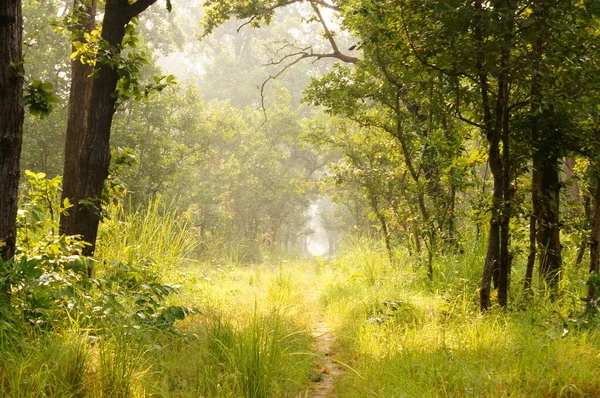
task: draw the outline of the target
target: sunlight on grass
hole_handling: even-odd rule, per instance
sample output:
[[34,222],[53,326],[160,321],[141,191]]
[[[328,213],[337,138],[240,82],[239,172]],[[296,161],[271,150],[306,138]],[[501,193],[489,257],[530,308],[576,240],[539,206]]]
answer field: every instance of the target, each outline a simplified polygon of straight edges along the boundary
[[[529,309],[511,312],[496,309],[480,315],[476,304],[477,280],[470,275],[477,248],[459,256],[437,259],[447,273],[435,285],[419,285],[414,275],[405,275],[403,282],[396,279],[398,272],[387,272],[385,259],[376,248],[364,246],[352,247],[328,265],[322,265],[325,275],[322,300],[330,323],[336,327],[338,338],[337,351],[344,353],[341,359],[357,372],[348,372],[337,384],[338,395],[345,397],[400,397],[471,396],[500,397],[591,396],[600,391],[600,383],[595,375],[600,369],[600,333],[594,329],[578,329],[570,325],[563,325],[563,318],[552,315],[569,311],[572,300],[558,300],[553,303],[542,297]],[[405,269],[399,272],[415,273],[421,270]],[[364,274],[365,265],[374,272]],[[371,263],[365,263],[362,258],[371,258]]]

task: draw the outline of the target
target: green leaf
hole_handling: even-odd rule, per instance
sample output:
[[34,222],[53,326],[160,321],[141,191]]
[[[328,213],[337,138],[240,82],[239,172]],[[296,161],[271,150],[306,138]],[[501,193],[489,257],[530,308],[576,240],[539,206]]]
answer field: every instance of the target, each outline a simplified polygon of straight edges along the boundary
[[39,88],[46,91],[54,89],[53,88],[53,84],[49,82],[44,82],[39,85]]

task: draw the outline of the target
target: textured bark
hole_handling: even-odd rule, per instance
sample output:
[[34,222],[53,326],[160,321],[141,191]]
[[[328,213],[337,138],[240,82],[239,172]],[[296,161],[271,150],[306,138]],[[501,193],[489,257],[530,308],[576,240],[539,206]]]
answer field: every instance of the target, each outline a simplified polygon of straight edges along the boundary
[[[20,67],[22,60],[22,7],[21,0],[1,0],[0,5],[0,261],[6,261],[12,259],[15,251],[16,237],[16,223],[19,177],[20,177],[20,157],[22,142],[24,114],[23,108],[19,104],[22,94],[23,79],[20,75]],[[0,301],[10,302],[10,282],[0,284]]]
[[538,226],[539,233],[540,259],[540,275],[544,280],[548,286],[553,288],[557,285],[562,265],[560,234],[559,211],[560,184],[558,159],[554,156],[544,160],[541,168],[540,183],[540,218]]
[[[77,60],[73,60],[71,64],[71,83],[69,100],[68,119],[65,143],[65,153],[63,173],[63,188],[61,202],[67,199],[74,205],[68,214],[62,213],[60,221],[60,234],[73,235],[77,233],[77,227],[78,203],[81,198],[77,193],[79,178],[78,174],[80,161],[79,156],[87,125],[86,124],[89,110],[92,84],[93,80],[90,76],[94,68]],[[74,0],[74,11],[79,23],[74,27],[78,35],[78,40],[82,40],[84,32],[90,32],[95,28],[96,0]]]
[[[590,246],[590,273],[597,273],[600,269],[600,198],[600,178],[598,178],[596,182],[594,212]],[[594,286],[590,286],[588,292],[588,296],[591,300],[596,298],[596,290]]]
[[0,243],[0,254],[1,260],[8,260],[13,257],[15,249],[17,204],[20,169],[20,156],[22,143],[24,112],[19,102],[22,97],[22,90],[23,80],[19,73],[22,61],[22,5],[20,0],[1,0],[0,5]]
[[[105,64],[102,60],[98,60],[91,89],[89,108],[86,120],[87,126],[86,133],[81,144],[77,186],[77,196],[86,202],[78,203],[75,233],[81,235],[84,241],[90,244],[82,252],[86,255],[94,255],[101,210],[101,197],[105,181],[107,177],[110,163],[110,138],[111,126],[116,107],[116,88],[119,78],[118,71]],[[131,4],[126,0],[106,0],[102,32],[102,38],[118,52],[125,34],[125,26],[135,17],[157,1],[155,0],[139,0]]]

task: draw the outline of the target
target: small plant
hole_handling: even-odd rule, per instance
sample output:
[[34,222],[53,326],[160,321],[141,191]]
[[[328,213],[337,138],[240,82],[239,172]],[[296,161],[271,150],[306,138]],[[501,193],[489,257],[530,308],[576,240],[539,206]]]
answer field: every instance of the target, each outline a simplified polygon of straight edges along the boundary
[[580,299],[585,303],[585,308],[584,315],[589,318],[596,318],[600,313],[600,273],[592,272],[585,284],[588,288],[588,297]]

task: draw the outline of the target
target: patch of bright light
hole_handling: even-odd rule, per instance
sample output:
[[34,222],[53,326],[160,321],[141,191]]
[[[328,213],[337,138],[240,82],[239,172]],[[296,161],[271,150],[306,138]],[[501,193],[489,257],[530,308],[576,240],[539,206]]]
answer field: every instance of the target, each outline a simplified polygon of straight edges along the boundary
[[307,248],[309,253],[313,256],[318,257],[323,255],[327,252],[327,248],[325,248],[325,246],[318,242],[310,240],[308,243]]

